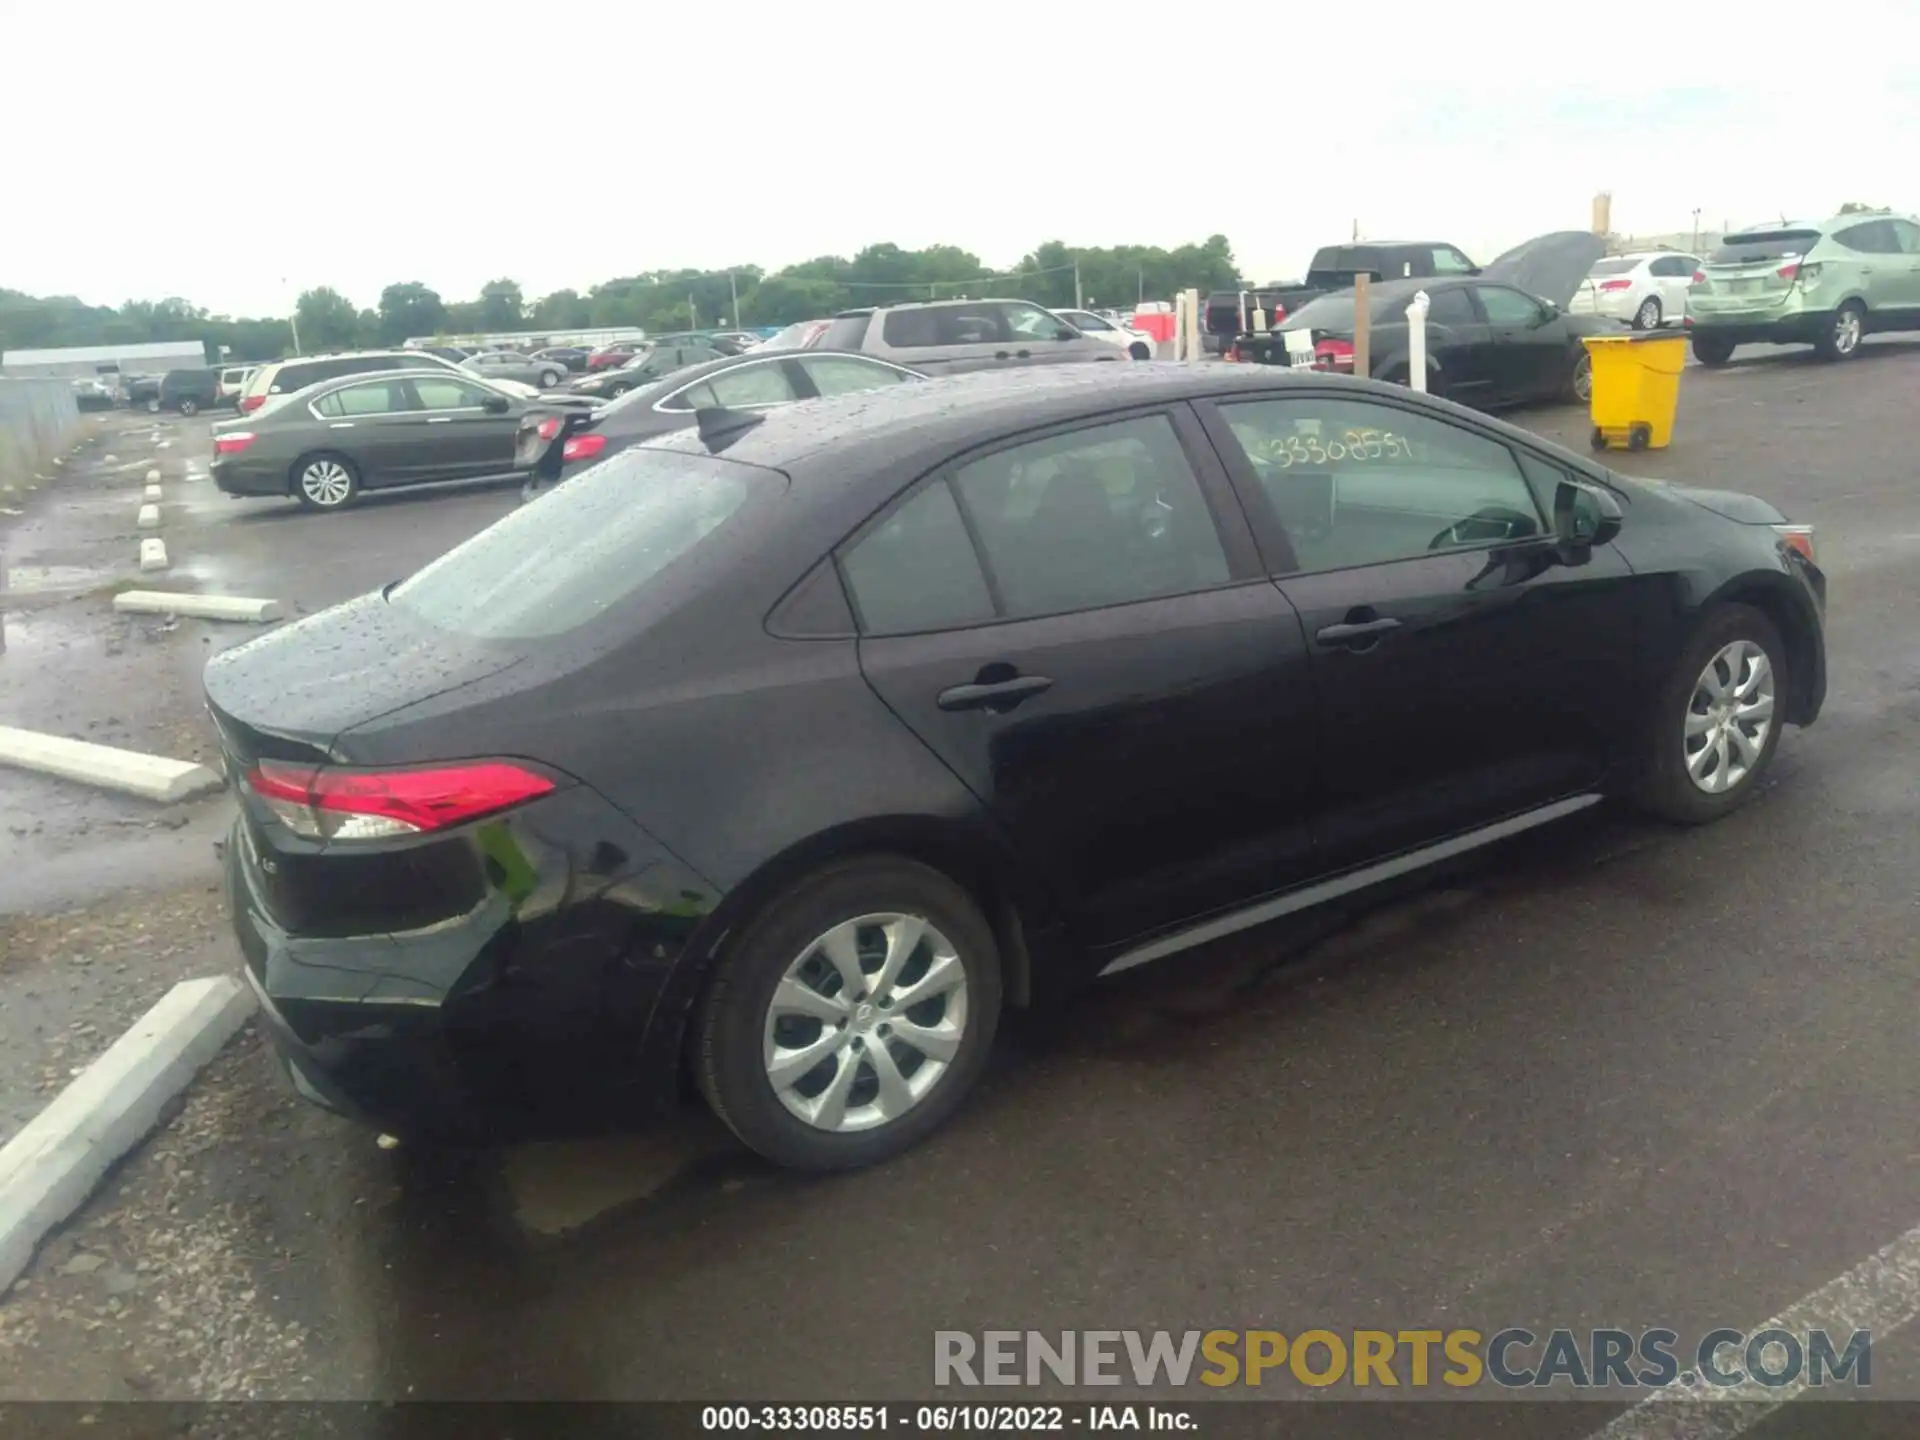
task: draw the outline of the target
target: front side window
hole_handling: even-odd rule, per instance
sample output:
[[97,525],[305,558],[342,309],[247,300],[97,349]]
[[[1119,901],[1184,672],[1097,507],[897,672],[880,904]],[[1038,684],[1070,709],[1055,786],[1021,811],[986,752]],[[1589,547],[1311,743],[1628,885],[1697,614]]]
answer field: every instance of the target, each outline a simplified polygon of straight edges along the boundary
[[805,357],[798,360],[820,395],[824,397],[868,390],[916,378],[895,367],[849,356],[819,355]]
[[1021,618],[1069,612],[1191,592],[1225,583],[1229,572],[1222,544],[1197,480],[1168,417],[1153,414],[1069,432],[1001,451],[955,470],[954,485],[974,528],[1007,617]]
[[1431,260],[1432,270],[1435,275],[1469,274],[1475,268],[1470,260],[1463,254],[1451,246],[1435,246],[1431,252]]
[[1532,297],[1515,290],[1499,286],[1482,286],[1479,292],[1481,302],[1490,324],[1508,326],[1531,326],[1540,320],[1542,313],[1540,303]]
[[414,379],[411,383],[423,410],[480,409],[493,392],[452,377],[424,376]]
[[1365,401],[1308,397],[1222,404],[1220,410],[1253,469],[1275,520],[1288,533],[1298,570],[1321,571],[1414,558],[1428,553],[1524,539],[1545,534],[1539,508],[1511,450],[1503,444],[1438,419]]
[[1017,339],[1051,340],[1072,338],[1070,329],[1062,324],[1058,318],[1041,307],[1009,301],[1002,306],[1009,332]]
[[855,541],[841,556],[842,568],[865,634],[901,634],[958,627],[992,621],[995,611],[978,559],[950,488],[943,478],[925,485]]
[[1083,332],[1111,331],[1116,328],[1103,318],[1084,311],[1065,311],[1065,317],[1075,326]]

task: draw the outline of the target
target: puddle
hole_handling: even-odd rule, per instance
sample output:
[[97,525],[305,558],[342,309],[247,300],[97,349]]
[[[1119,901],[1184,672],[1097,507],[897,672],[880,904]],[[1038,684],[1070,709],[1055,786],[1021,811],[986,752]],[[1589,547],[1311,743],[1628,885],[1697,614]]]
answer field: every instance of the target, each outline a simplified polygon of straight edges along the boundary
[[69,565],[17,566],[0,568],[0,604],[7,596],[28,597],[91,589],[111,582],[114,577],[110,571],[94,567]]

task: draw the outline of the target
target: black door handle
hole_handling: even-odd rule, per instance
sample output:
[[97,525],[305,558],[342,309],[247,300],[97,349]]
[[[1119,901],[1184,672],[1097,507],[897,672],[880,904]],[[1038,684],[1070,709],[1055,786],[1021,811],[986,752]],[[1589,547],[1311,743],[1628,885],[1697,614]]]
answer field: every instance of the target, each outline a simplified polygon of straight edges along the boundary
[[1002,681],[957,685],[940,692],[936,701],[941,710],[951,712],[978,709],[1002,710],[1009,709],[1030,697],[1046,691],[1054,683],[1051,678],[1040,676],[1019,676]]
[[1328,646],[1345,646],[1351,648],[1363,648],[1388,632],[1401,628],[1402,621],[1391,617],[1382,617],[1367,621],[1329,625],[1317,631],[1315,637],[1318,643]]
[[1031,351],[1023,349],[1016,352],[1017,358],[1025,359],[1031,357]]
[[998,360],[1007,360],[1011,358],[1010,352],[1003,350],[995,352],[995,358]]

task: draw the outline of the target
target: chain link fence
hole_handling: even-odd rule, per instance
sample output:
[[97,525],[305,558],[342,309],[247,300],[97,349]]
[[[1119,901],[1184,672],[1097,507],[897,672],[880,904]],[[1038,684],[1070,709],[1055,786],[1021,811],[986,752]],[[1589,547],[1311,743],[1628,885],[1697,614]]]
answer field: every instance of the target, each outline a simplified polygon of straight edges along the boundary
[[79,416],[71,383],[65,379],[0,379],[0,502],[20,493],[36,474],[47,474],[53,458],[69,449],[79,426]]

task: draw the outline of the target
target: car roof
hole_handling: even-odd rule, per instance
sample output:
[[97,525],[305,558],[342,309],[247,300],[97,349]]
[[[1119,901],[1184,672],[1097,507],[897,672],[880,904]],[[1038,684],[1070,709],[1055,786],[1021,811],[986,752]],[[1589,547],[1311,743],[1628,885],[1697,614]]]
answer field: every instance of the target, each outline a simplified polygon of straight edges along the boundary
[[[1134,365],[1092,361],[963,373],[820,399],[760,412],[757,424],[727,438],[725,458],[805,476],[884,467],[910,470],[924,458],[924,468],[969,445],[1110,409],[1157,404],[1227,391],[1275,391],[1293,383],[1308,383],[1285,368],[1193,362]],[[681,432],[656,443],[676,449],[701,442]]]

